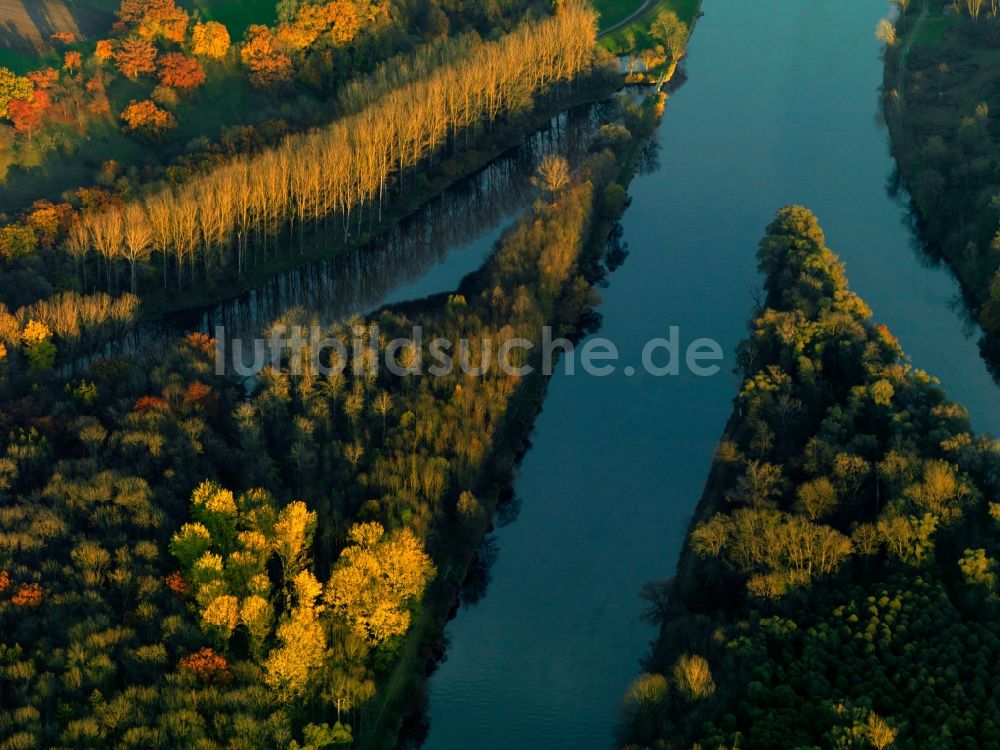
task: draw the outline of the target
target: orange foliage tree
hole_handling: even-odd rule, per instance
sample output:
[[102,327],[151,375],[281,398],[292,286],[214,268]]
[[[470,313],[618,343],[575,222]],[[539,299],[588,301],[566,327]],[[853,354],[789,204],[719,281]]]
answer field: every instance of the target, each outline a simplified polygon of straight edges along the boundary
[[14,126],[16,131],[30,136],[37,132],[42,126],[45,114],[51,106],[51,99],[46,91],[38,89],[33,92],[32,98],[12,101],[9,106],[8,116]]
[[229,679],[229,668],[227,660],[212,649],[206,647],[181,659],[178,664],[179,670],[193,675],[205,682],[219,681],[224,682]]
[[189,405],[200,404],[204,402],[212,393],[211,387],[199,381],[194,381],[188,385],[184,395],[184,402]]
[[68,203],[56,204],[46,200],[36,200],[25,219],[26,224],[34,229],[40,245],[45,248],[52,248],[59,239],[67,233],[76,216],[72,206]]
[[148,40],[138,37],[129,37],[122,40],[115,51],[115,61],[120,72],[128,78],[136,78],[141,75],[155,72],[157,51],[155,45]]
[[63,64],[63,68],[72,74],[78,71],[82,66],[83,61],[81,53],[77,51],[72,51],[65,54]]
[[361,25],[361,19],[356,5],[348,0],[334,0],[324,4],[302,6],[292,21],[279,26],[276,37],[279,43],[293,50],[300,50],[310,47],[321,35],[326,35],[333,44],[341,45],[350,42],[357,34]]
[[46,67],[28,73],[27,77],[34,85],[36,89],[48,89],[59,80],[59,72],[51,67]]
[[148,39],[163,38],[178,43],[184,42],[190,18],[187,11],[177,7],[174,0],[122,0],[118,14],[123,25],[135,27],[141,37]]
[[263,88],[273,88],[288,82],[292,76],[292,65],[290,57],[276,50],[271,30],[267,26],[259,25],[251,25],[248,29],[240,51],[242,61],[248,70],[252,82]]
[[37,583],[29,583],[25,584],[21,584],[14,595],[11,599],[11,603],[19,607],[31,608],[39,606],[41,604],[43,593],[41,585]]
[[114,57],[114,52],[111,40],[105,40],[99,40],[96,44],[94,56],[97,61],[102,64],[107,62]]
[[100,71],[97,71],[93,77],[85,83],[85,89],[90,94],[91,98],[87,106],[88,110],[93,114],[98,116],[107,113],[110,109],[110,102],[106,93],[103,77]]
[[175,5],[174,0],[122,0],[117,14],[121,22],[126,25],[136,25],[142,21],[148,14],[154,14],[167,10]]
[[181,53],[168,53],[160,56],[159,61],[159,79],[163,85],[180,90],[192,90],[202,85],[206,78],[204,70],[196,60]]
[[152,100],[137,101],[133,100],[122,112],[121,118],[125,124],[127,130],[133,133],[153,138],[158,138],[166,132],[176,126],[176,121],[171,113],[158,107]]

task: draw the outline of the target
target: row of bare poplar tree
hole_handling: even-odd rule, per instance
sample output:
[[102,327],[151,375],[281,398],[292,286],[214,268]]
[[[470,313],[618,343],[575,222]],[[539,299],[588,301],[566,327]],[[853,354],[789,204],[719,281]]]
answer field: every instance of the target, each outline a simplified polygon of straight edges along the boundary
[[571,3],[549,18],[525,24],[496,41],[463,40],[460,55],[453,50],[442,56],[447,62],[400,87],[375,86],[383,90],[356,111],[319,130],[290,136],[279,146],[237,159],[174,188],[162,189],[139,200],[84,216],[71,232],[65,247],[83,269],[93,251],[104,264],[109,284],[116,267],[125,262],[131,271],[131,291],[136,292],[138,271],[160,255],[164,287],[175,269],[178,290],[202,268],[206,281],[234,271],[238,274],[284,245],[291,253],[297,233],[300,253],[305,226],[338,221],[346,240],[354,230],[360,234],[366,206],[370,218],[380,218],[388,184],[456,139],[460,132],[530,106],[535,96],[592,68],[595,60],[596,15],[590,9]]

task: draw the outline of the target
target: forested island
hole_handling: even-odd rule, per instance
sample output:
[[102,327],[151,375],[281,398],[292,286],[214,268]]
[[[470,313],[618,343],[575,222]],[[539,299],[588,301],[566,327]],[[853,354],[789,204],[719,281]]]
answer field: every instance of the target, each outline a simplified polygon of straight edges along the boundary
[[994,747],[1000,740],[994,683],[1000,638],[995,611],[1000,508],[997,502],[1000,442],[972,434],[965,408],[948,400],[932,376],[911,366],[890,330],[872,322],[869,308],[848,286],[844,267],[827,245],[816,218],[803,207],[788,207],[771,223],[757,253],[765,290],[739,354],[742,384],[674,580],[646,586],[647,618],[662,625],[659,638],[624,700],[620,738],[626,747]]

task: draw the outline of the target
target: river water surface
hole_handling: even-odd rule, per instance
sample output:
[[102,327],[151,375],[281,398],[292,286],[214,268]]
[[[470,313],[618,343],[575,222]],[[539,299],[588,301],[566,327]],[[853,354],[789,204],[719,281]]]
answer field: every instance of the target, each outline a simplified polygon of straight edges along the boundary
[[448,659],[431,679],[429,748],[433,750],[593,749],[611,746],[616,706],[655,632],[639,622],[641,583],[671,575],[738,385],[729,370],[759,283],[753,252],[775,210],[790,202],[806,205],[818,214],[832,248],[845,260],[851,285],[900,339],[915,365],[939,376],[952,398],[968,406],[977,430],[1000,431],[1000,401],[963,316],[955,282],[947,271],[928,263],[919,249],[903,202],[887,193],[894,167],[878,114],[882,65],[873,28],[889,7],[879,0],[705,0],[686,65],[688,81],[670,100],[659,134],[661,168],[632,182],[633,203],[622,222],[631,253],[604,293],[602,335],[615,341],[624,359],[636,363],[644,341],[679,326],[682,346],[699,337],[715,337],[727,352],[727,371],[709,379],[686,374],[676,377],[555,375],[516,483],[521,515],[497,534],[499,553],[485,599],[450,622]]

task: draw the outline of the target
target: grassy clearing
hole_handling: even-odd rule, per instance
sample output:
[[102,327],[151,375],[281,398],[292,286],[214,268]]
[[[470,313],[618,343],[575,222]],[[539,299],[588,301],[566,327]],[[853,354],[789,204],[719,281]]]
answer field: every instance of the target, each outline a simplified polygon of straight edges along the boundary
[[641,7],[645,0],[594,0],[593,5],[599,14],[599,27],[601,31],[610,28],[626,19]]
[[914,44],[918,46],[940,46],[944,41],[945,36],[950,28],[955,24],[956,19],[942,15],[936,15],[927,18],[917,33]]
[[76,0],[75,5],[84,6],[112,15],[115,15],[120,5],[120,0]]
[[[700,6],[700,0],[659,0],[638,18],[625,27],[605,37],[601,41],[602,45],[610,51],[617,53],[627,51],[638,51],[654,47],[657,43],[649,34],[650,25],[660,13],[666,10],[673,10],[683,22],[691,26]],[[620,2],[624,0],[606,0],[611,3]]]
[[[155,154],[120,131],[114,116],[106,122],[94,122],[83,136],[69,128],[63,129],[61,141],[69,144],[67,153],[60,149],[37,155],[31,144],[14,159],[8,158],[0,167],[0,203],[9,208],[21,208],[40,196],[55,199],[65,190],[91,183],[95,172],[105,160],[113,159],[125,167],[142,165],[153,160],[166,162],[181,153],[192,140],[202,137],[217,138],[223,125],[258,124],[270,118],[288,117],[282,102],[253,88],[243,74],[231,66],[216,65],[210,72],[209,81],[197,92],[181,100],[175,111],[179,127]],[[235,41],[241,38],[247,27],[254,23],[273,23],[276,15],[275,0],[180,0],[180,4],[199,17],[225,23]],[[2,30],[4,23],[25,25],[30,19],[20,0],[0,0],[0,65],[21,74],[46,66],[60,67],[62,52],[49,47],[33,53],[18,42],[24,35],[4,37]],[[65,15],[81,20],[76,29],[98,37],[109,27],[121,0],[44,0]],[[114,113],[120,111],[132,100],[148,98],[155,84],[151,78],[136,82],[117,78],[110,84],[108,92]],[[43,33],[36,28],[33,32],[40,40]],[[20,167],[10,165],[15,160]]]
[[[259,124],[268,119],[283,117],[288,104],[252,87],[242,73],[233,66],[220,66],[202,88],[183,98],[175,109],[178,126],[165,143],[154,151],[119,130],[116,115],[110,115],[106,120],[92,121],[83,135],[68,126],[63,129],[63,142],[70,144],[66,153],[61,149],[50,151],[38,159],[30,158],[30,153],[22,152],[18,161],[24,168],[13,167],[6,175],[0,174],[0,204],[10,209],[22,208],[37,198],[57,199],[64,191],[91,184],[102,162],[115,159],[122,167],[140,166],[150,163],[166,163],[186,151],[191,141],[203,137],[216,141],[223,126]],[[134,81],[116,77],[107,90],[115,114],[131,102],[148,98],[155,84],[150,80]]]
[[229,67],[213,73],[211,80],[192,95],[182,100],[175,110],[179,126],[171,138],[176,145],[183,146],[195,138],[203,136],[215,139],[223,126],[257,124],[267,119],[280,117],[282,113],[280,105],[273,96],[250,85],[245,75],[236,68]]
[[202,18],[223,23],[228,29],[234,40],[241,39],[249,26],[253,24],[273,24],[276,19],[276,0],[180,0],[178,4],[199,14]]
[[0,67],[5,67],[20,75],[23,75],[32,70],[36,69],[45,63],[49,56],[45,56],[34,54],[28,54],[24,52],[6,48],[0,47]]
[[937,3],[928,1],[926,9],[926,15],[922,16],[925,8],[919,3],[913,3],[906,17],[897,24],[897,31],[903,44],[909,44],[913,47],[940,47],[948,42],[947,37],[960,26],[961,19],[952,12],[950,8],[945,13],[945,7]]

